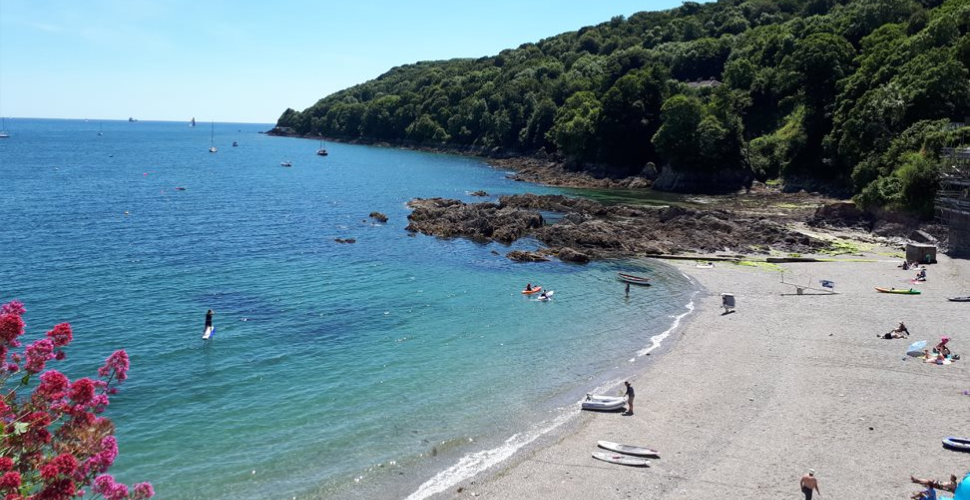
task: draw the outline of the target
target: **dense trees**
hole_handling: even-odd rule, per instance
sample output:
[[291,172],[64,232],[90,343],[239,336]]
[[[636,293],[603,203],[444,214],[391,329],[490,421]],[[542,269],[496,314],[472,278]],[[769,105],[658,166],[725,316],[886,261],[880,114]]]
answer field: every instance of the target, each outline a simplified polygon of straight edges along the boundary
[[791,186],[808,181],[841,192],[859,193],[860,202],[927,209],[913,194],[932,192],[939,145],[961,134],[950,125],[970,114],[970,0],[720,0],[708,3],[685,2],[680,8],[659,12],[642,12],[506,50],[492,57],[416,63],[394,68],[373,80],[330,95],[303,111],[286,110],[277,123],[303,134],[477,148],[483,151],[560,153],[574,167],[595,166],[595,170],[616,176],[635,174],[649,161],[670,169],[715,175],[722,170],[747,171],[763,181],[779,177]]

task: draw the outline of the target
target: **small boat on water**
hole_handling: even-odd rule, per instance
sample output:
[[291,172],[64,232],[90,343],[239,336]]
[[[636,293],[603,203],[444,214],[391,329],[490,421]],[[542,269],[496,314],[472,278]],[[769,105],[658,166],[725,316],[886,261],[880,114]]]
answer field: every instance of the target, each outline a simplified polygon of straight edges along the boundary
[[530,295],[541,291],[543,287],[539,286],[536,286],[529,290],[522,290],[522,294]]
[[902,289],[879,287],[875,287],[876,290],[882,293],[903,294],[916,295],[921,293],[921,291],[912,288],[906,289]]
[[951,297],[947,299],[948,301],[957,302],[970,302],[970,296],[963,296],[961,297]]
[[624,273],[619,273],[618,271],[617,275],[619,280],[628,283],[640,285],[645,285],[649,286],[649,282],[650,278],[646,278]]
[[328,156],[328,151],[325,149],[323,141],[321,139],[319,148],[316,152],[317,155],[322,156]]
[[281,166],[286,167],[292,167],[292,163],[289,161],[284,161],[280,163]]
[[581,406],[584,410],[607,411],[613,411],[623,409],[626,404],[626,397],[615,397],[599,395],[587,394],[586,400],[583,401]]
[[233,141],[232,146],[233,147],[238,147],[238,143],[235,141]]
[[11,137],[10,136],[7,132],[5,126],[5,121],[6,120],[1,117],[0,118],[0,139],[7,138]]

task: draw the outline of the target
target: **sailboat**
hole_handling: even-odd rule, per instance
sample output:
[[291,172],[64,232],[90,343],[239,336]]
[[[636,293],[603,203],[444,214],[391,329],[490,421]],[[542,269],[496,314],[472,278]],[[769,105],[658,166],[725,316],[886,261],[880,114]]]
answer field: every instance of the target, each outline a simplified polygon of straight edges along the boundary
[[210,145],[209,152],[212,153],[216,153],[217,149],[214,145],[214,123],[213,121],[211,125],[210,138]]
[[5,126],[5,118],[4,120],[1,116],[0,119],[0,139],[9,138],[10,136],[7,132]]
[[196,122],[194,117],[193,117],[190,122],[190,127],[194,127],[196,126]]
[[97,135],[99,136],[103,136],[103,123],[100,123],[99,126],[99,131]]
[[320,141],[320,146],[316,153],[317,155],[322,156],[328,156],[328,153],[324,146],[323,140]]

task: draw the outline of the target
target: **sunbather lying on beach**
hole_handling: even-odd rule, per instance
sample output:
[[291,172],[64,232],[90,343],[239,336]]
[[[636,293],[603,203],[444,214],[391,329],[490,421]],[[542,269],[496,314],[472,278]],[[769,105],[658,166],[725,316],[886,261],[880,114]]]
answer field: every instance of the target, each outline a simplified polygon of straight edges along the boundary
[[906,338],[910,333],[904,323],[900,321],[897,327],[889,332],[882,335],[878,335],[876,336],[886,339]]
[[951,474],[949,480],[945,481],[938,481],[931,479],[924,479],[911,476],[911,482],[928,487],[942,490],[950,492],[954,492],[958,484],[957,477]]

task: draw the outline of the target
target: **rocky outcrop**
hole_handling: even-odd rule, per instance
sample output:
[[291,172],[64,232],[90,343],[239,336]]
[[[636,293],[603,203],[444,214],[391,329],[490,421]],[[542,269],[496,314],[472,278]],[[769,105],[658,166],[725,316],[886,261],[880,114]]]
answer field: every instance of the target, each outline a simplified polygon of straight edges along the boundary
[[669,192],[688,193],[720,194],[736,192],[742,189],[750,188],[754,178],[750,171],[741,169],[721,170],[713,173],[705,172],[697,172],[676,170],[670,166],[665,166],[651,186],[656,190]]
[[539,252],[531,252],[514,250],[506,254],[506,257],[511,260],[519,262],[542,262],[549,261],[549,259]]
[[[770,248],[791,252],[808,253],[824,246],[822,242],[762,217],[749,216],[724,210],[699,210],[677,207],[652,208],[602,204],[591,200],[554,195],[526,194],[500,197],[497,203],[466,204],[458,200],[436,198],[412,200],[408,205],[415,210],[409,216],[408,231],[443,237],[464,237],[479,241],[497,241],[507,244],[530,235],[545,245],[562,261],[581,262],[602,258],[695,251],[710,253],[728,251],[751,253],[765,253]],[[564,216],[554,224],[546,225],[540,211],[560,212]],[[526,258],[519,253],[510,252],[510,258]]]
[[482,197],[486,197],[490,195],[485,191],[483,190],[478,190],[471,193],[470,192],[471,196]]
[[369,217],[370,217],[382,223],[386,223],[388,219],[388,218],[385,214],[378,212],[370,212]]
[[850,201],[841,201],[826,204],[816,209],[815,213],[808,222],[809,225],[817,227],[823,226],[844,228],[848,227],[853,228],[862,228],[868,230],[872,229],[873,219],[872,215],[865,212],[856,206],[856,204]]
[[565,262],[584,263],[590,262],[590,258],[587,254],[580,252],[568,247],[566,247],[559,250],[556,257]]

